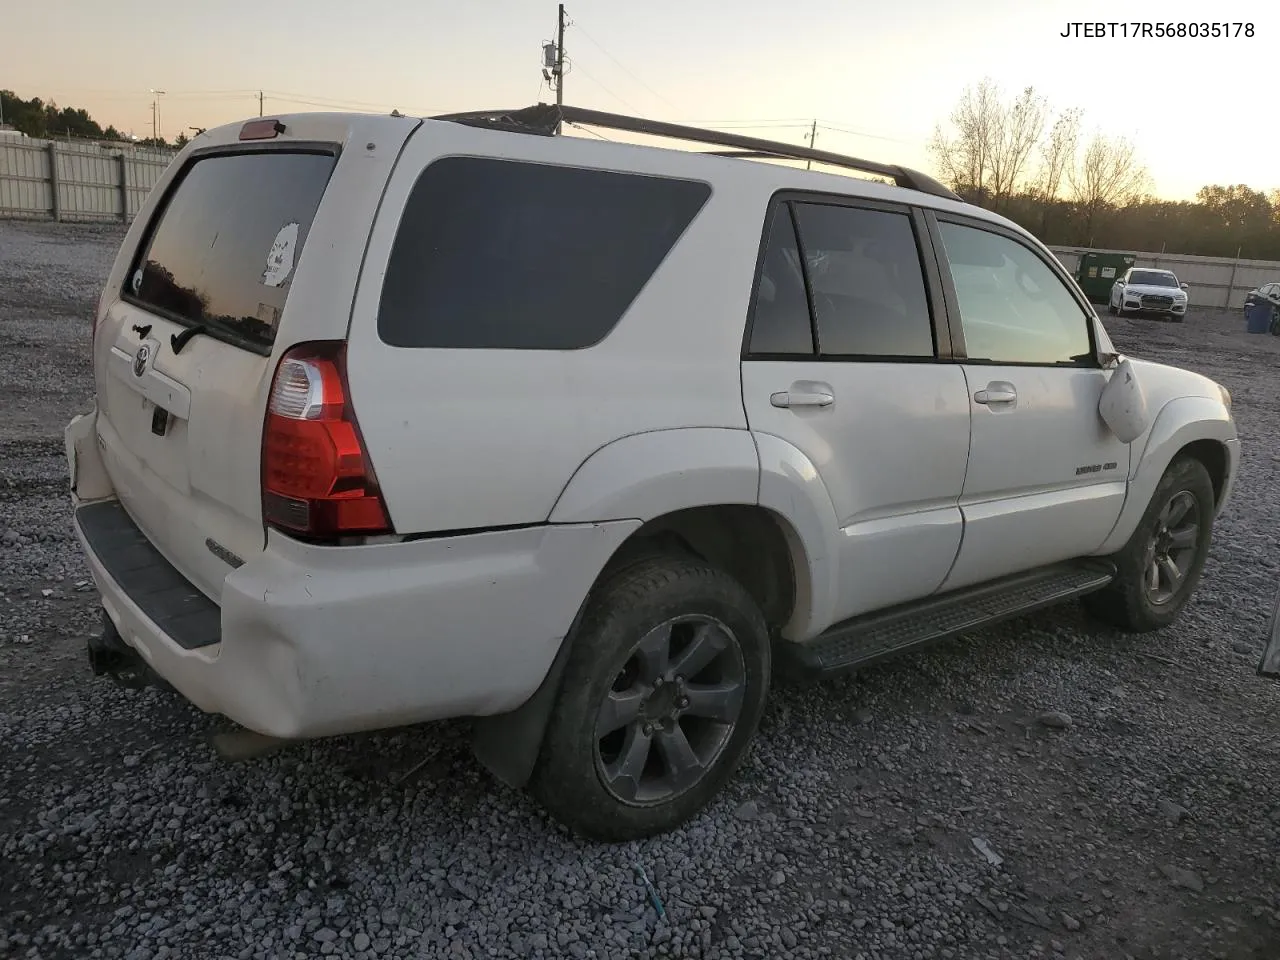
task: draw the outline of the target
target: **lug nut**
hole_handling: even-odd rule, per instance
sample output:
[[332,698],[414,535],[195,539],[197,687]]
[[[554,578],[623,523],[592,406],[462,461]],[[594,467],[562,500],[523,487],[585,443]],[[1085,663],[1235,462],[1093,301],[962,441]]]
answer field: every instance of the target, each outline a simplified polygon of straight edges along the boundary
[[654,725],[651,723],[645,723],[642,728],[645,736],[652,736],[654,729]]
[[689,698],[682,696],[677,701],[677,705],[680,709],[684,709],[688,707],[689,703]]
[[664,679],[660,677],[655,680],[654,684],[655,688],[659,688],[664,685]]

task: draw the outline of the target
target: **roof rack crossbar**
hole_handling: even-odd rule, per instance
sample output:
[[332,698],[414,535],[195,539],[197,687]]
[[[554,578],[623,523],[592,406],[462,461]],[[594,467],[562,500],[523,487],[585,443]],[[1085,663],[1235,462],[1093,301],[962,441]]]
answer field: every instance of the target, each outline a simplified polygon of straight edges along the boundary
[[541,104],[517,110],[476,111],[435,116],[431,118],[511,131],[554,135],[562,122],[732,148],[728,151],[716,151],[719,155],[774,159],[807,160],[889,178],[898,186],[954,200],[963,199],[933,178],[909,168],[861,159],[827,151],[742,135],[570,106]]

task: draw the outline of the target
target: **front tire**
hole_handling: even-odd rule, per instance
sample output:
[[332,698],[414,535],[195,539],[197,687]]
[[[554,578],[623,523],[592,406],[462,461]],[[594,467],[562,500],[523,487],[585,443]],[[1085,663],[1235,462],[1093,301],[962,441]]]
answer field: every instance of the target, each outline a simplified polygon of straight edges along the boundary
[[626,567],[594,589],[573,643],[530,790],[552,816],[589,839],[617,842],[644,838],[676,828],[705,807],[738,767],[763,714],[771,675],[770,640],[764,618],[746,590],[729,575],[697,559],[658,556]]
[[1205,466],[1193,457],[1176,458],[1166,471],[1138,525],[1125,547],[1111,559],[1117,564],[1117,577],[1108,587],[1082,598],[1086,610],[1097,618],[1127,632],[1146,632],[1166,627],[1176,620],[1199,583],[1211,540],[1215,497],[1211,480]]

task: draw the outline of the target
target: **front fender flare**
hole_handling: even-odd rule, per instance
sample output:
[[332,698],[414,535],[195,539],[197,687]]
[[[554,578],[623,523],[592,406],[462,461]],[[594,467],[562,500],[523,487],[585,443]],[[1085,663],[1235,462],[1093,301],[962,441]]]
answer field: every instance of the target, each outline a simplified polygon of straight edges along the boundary
[[1148,505],[1161,478],[1180,450],[1197,441],[1210,440],[1225,444],[1237,438],[1236,429],[1229,412],[1220,399],[1192,396],[1176,398],[1164,404],[1155,418],[1139,454],[1132,462],[1128,489],[1123,508],[1115,526],[1098,553],[1105,555],[1119,551],[1131,537]]

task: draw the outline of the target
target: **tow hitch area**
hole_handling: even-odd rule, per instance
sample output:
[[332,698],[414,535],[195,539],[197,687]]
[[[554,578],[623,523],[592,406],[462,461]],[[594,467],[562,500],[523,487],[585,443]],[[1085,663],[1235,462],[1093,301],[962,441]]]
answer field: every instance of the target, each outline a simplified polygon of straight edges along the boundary
[[1273,677],[1280,676],[1280,591],[1278,591],[1273,605],[1266,642],[1257,670],[1259,675]]
[[99,635],[90,637],[87,642],[87,654],[92,671],[97,676],[106,675],[124,688],[139,689],[154,683],[159,679],[140,656],[124,642],[108,615],[103,611],[103,632]]

